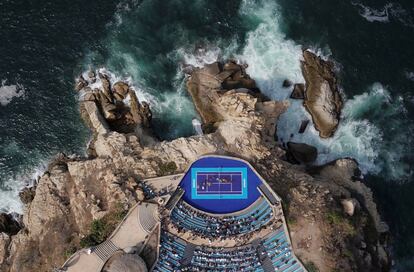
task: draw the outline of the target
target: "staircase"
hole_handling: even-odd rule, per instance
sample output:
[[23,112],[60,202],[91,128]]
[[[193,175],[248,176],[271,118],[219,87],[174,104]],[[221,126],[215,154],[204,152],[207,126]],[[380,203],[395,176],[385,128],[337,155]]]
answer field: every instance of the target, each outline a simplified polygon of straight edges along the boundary
[[265,272],[274,272],[275,270],[272,262],[268,255],[267,256],[266,250],[262,244],[261,245],[260,240],[256,240],[251,243],[256,247],[257,253],[257,255],[261,264],[262,268],[264,271]]
[[97,246],[93,249],[93,253],[97,255],[103,262],[106,262],[115,252],[119,250],[119,248],[113,244],[114,243],[110,240],[108,240]]
[[196,247],[197,246],[191,243],[187,243],[187,246],[185,248],[183,257],[180,262],[184,267],[189,265],[190,264],[193,257],[194,251]]
[[182,188],[178,187],[177,187],[176,191],[173,193],[165,206],[166,209],[171,210],[174,208],[177,203],[181,198],[185,191]]
[[151,233],[151,232],[158,221],[156,217],[157,207],[158,206],[154,204],[150,205],[148,204],[144,204],[139,207],[139,221],[142,227],[147,233]]

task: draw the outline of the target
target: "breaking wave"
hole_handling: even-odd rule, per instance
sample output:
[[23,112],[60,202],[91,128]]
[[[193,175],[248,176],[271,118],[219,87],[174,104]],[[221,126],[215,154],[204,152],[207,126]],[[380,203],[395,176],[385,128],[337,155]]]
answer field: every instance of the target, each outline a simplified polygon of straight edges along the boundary
[[25,93],[25,90],[23,86],[17,83],[18,84],[12,85],[6,85],[7,81],[8,80],[3,80],[1,81],[0,92],[0,104],[1,106],[5,106],[9,104],[14,98],[24,97]]
[[44,161],[37,166],[34,170],[27,170],[21,173],[17,176],[4,181],[0,187],[0,213],[16,213],[21,214],[23,211],[23,206],[20,200],[19,194],[23,188],[27,187],[31,187],[35,185],[38,181],[41,175],[45,172],[47,161]]
[[[225,38],[216,36],[213,40],[203,37],[171,18],[172,33],[165,33],[164,41],[159,40],[160,44],[156,49],[139,46],[131,46],[135,40],[129,36],[126,43],[124,35],[135,33],[146,36],[148,29],[140,23],[133,25],[128,13],[132,10],[129,5],[119,10],[121,18],[118,23],[110,25],[111,33],[107,40],[109,53],[103,64],[109,70],[128,79],[138,93],[138,97],[149,102],[154,112],[156,130],[163,132],[162,138],[169,139],[194,134],[192,120],[197,116],[192,103],[185,90],[185,76],[183,72],[185,65],[200,67],[218,60],[233,57],[249,65],[247,71],[256,81],[261,90],[269,97],[276,100],[288,99],[292,105],[279,119],[277,132],[279,140],[285,142],[290,141],[301,142],[313,145],[319,149],[317,164],[323,164],[342,157],[351,157],[357,160],[363,173],[379,174],[384,173],[390,177],[397,179],[409,175],[408,166],[399,161],[405,154],[403,149],[408,145],[402,142],[398,147],[390,144],[392,140],[382,130],[386,121],[380,114],[385,112],[390,116],[395,118],[404,111],[404,104],[397,98],[394,102],[387,89],[379,83],[374,83],[360,94],[345,100],[340,124],[334,136],[328,139],[321,139],[313,126],[311,117],[299,100],[293,100],[289,98],[292,88],[283,88],[283,82],[286,78],[295,83],[304,83],[300,65],[302,57],[302,46],[286,38],[283,19],[279,5],[273,1],[263,0],[243,0],[239,7],[240,27],[247,30],[242,41],[239,34],[233,34]],[[402,12],[397,4],[387,4],[383,9],[375,10],[358,3],[353,4],[361,8],[362,15],[369,21],[386,22],[390,17]],[[302,120],[311,120],[303,135],[298,132]],[[207,2],[202,1],[194,4],[193,8],[202,11]],[[406,134],[400,130],[392,141],[397,141]],[[315,47],[311,49],[321,56],[323,51],[329,51]],[[139,7],[141,14],[150,4]],[[90,65],[94,60],[93,56],[84,66]],[[137,40],[136,43],[146,43],[146,40]],[[324,53],[324,59],[329,57]]]
[[[407,153],[402,149],[407,148],[408,143],[399,139],[408,136],[401,129],[393,135],[391,139],[381,131],[388,118],[398,119],[400,115],[405,109],[400,97],[393,102],[388,90],[379,83],[375,83],[368,87],[366,91],[345,101],[340,124],[334,136],[328,139],[321,139],[313,125],[311,117],[302,105],[302,101],[289,98],[292,88],[283,88],[282,84],[285,79],[300,83],[304,82],[299,62],[302,58],[302,50],[301,46],[286,38],[283,31],[283,22],[281,18],[278,5],[269,1],[254,1],[244,0],[240,12],[248,20],[257,22],[257,28],[248,33],[245,45],[239,58],[249,64],[247,71],[256,81],[261,90],[269,97],[276,100],[289,99],[291,106],[279,119],[277,132],[279,140],[301,142],[313,145],[318,149],[318,155],[317,164],[323,164],[339,158],[351,157],[357,160],[363,173],[377,174],[381,172],[394,179],[400,179],[410,174],[408,166],[401,162],[402,157]],[[311,120],[304,134],[298,133],[302,120]],[[399,145],[389,143],[392,141],[399,141]],[[317,49],[318,53],[321,54],[321,50]]]
[[414,27],[414,17],[413,10],[404,9],[402,5],[398,3],[388,3],[381,8],[377,9],[367,6],[361,3],[352,2],[353,5],[359,7],[359,14],[369,22],[376,22],[387,23],[392,20],[397,21],[408,27]]

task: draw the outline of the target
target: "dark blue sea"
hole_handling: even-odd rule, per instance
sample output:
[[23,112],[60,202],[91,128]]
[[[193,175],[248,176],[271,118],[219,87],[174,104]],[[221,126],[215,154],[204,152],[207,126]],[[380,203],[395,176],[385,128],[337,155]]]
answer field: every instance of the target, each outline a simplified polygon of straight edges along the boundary
[[[90,133],[80,120],[76,94],[73,89],[75,76],[91,68],[105,68],[117,77],[130,80],[141,98],[150,102],[154,112],[154,130],[161,139],[172,139],[193,134],[191,119],[197,115],[185,89],[182,65],[187,64],[199,66],[221,58],[234,57],[249,64],[248,71],[256,80],[261,90],[273,99],[287,99],[291,94],[282,87],[283,79],[304,82],[300,69],[301,50],[307,47],[324,58],[335,61],[345,101],[341,123],[333,138],[321,140],[312,126],[304,135],[295,135],[295,140],[311,144],[319,148],[318,164],[342,157],[353,157],[358,161],[367,183],[374,191],[376,200],[393,234],[393,250],[399,271],[414,271],[414,180],[413,176],[414,94],[414,2],[410,0],[387,1],[381,0],[179,0],[123,0],[89,1],[1,0],[0,8],[0,211],[21,212],[22,208],[17,196],[20,189],[42,172],[49,159],[59,152],[83,155]],[[291,133],[295,133],[295,124],[308,116],[300,101],[291,101],[291,107],[281,118],[278,129],[279,138],[288,138]]]

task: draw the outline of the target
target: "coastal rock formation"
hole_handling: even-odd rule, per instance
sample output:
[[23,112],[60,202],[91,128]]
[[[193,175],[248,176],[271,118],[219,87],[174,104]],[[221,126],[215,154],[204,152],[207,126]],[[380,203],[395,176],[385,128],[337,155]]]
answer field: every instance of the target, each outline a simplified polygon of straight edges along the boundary
[[358,204],[357,200],[353,199],[344,199],[340,201],[343,207],[345,213],[349,215],[349,216],[353,216],[356,208]]
[[338,86],[336,77],[333,71],[334,67],[333,62],[325,61],[311,52],[306,50],[303,53],[304,60],[302,62],[302,72],[306,82],[306,87],[304,99],[304,105],[307,110],[312,116],[315,127],[319,132],[320,137],[325,138],[331,137],[334,133],[339,123],[342,106],[342,101]]
[[292,86],[293,83],[289,80],[287,79],[285,79],[282,84],[282,87],[286,88],[290,88],[288,87]]
[[0,267],[1,269],[2,265],[7,257],[8,255],[8,247],[10,243],[10,236],[3,232],[0,232]]
[[302,143],[287,142],[287,155],[290,162],[295,163],[300,163],[309,164],[315,161],[317,157],[317,149],[313,146]]
[[[98,98],[94,101],[80,101],[81,111],[85,121],[94,131],[89,158],[60,156],[39,179],[33,199],[26,203],[23,219],[24,227],[15,235],[0,234],[0,271],[22,272],[37,271],[48,271],[61,266],[74,249],[80,248],[80,241],[90,233],[92,220],[105,218],[115,209],[127,210],[143,197],[142,180],[147,178],[183,172],[191,162],[206,154],[219,154],[236,156],[248,160],[282,198],[295,252],[305,265],[313,264],[321,271],[387,271],[388,260],[383,241],[380,237],[386,233],[386,228],[380,219],[370,192],[363,183],[354,180],[358,175],[357,166],[353,160],[340,160],[325,166],[304,171],[303,167],[293,165],[283,160],[285,152],[279,148],[274,137],[278,117],[287,109],[289,103],[285,101],[268,101],[258,93],[253,80],[246,75],[243,67],[234,62],[211,64],[201,69],[193,69],[187,83],[188,90],[204,123],[211,123],[215,128],[208,133],[169,141],[155,142],[150,145],[143,144],[142,134],[134,130],[127,133],[117,131],[110,119],[105,118]],[[131,120],[140,127],[146,126],[145,117],[149,122],[147,107],[135,105],[123,105],[132,116]],[[356,198],[361,205],[360,211],[354,213],[352,222],[342,211],[341,199]],[[113,98],[116,102],[125,90],[126,86],[118,86]],[[110,101],[105,91],[101,88],[99,95]],[[105,83],[105,88],[112,93],[114,88]],[[364,235],[369,230],[370,236]],[[363,242],[366,246],[361,248]]]
[[11,214],[1,213],[0,214],[0,233],[4,233],[9,235],[13,235],[17,233],[18,233],[21,228],[19,223],[15,220]]
[[[202,119],[203,123],[213,125],[217,122],[224,120],[228,113],[219,108],[221,107],[214,102],[220,99],[219,93],[227,92],[231,90],[233,93],[250,94],[250,96],[257,97],[258,91],[254,80],[248,76],[245,70],[245,65],[240,65],[233,61],[230,61],[224,64],[217,62],[207,65],[201,69],[197,68],[193,69],[190,79],[187,82],[187,88]],[[240,107],[238,111],[243,110]]]
[[304,99],[305,97],[305,85],[301,83],[299,84],[295,84],[292,92],[290,98],[295,99]]
[[[112,130],[124,133],[129,133],[134,131],[138,128],[142,128],[149,129],[152,115],[149,104],[145,102],[140,103],[133,89],[126,82],[118,81],[112,85],[110,76],[101,71],[97,71],[99,81],[97,81],[95,71],[89,71],[87,76],[88,80],[86,80],[84,75],[79,76],[76,86],[76,90],[80,91],[80,102],[82,116],[90,127],[95,133],[102,134]],[[129,102],[125,101],[129,97]]]

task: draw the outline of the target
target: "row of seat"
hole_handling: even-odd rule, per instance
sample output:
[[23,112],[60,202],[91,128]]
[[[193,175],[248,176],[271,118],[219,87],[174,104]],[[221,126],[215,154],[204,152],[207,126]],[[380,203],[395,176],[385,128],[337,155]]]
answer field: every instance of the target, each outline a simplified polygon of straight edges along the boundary
[[160,249],[158,261],[153,271],[156,272],[164,272],[179,271],[181,267],[181,261],[184,255],[186,244],[185,242],[165,233],[161,233]]
[[[251,244],[243,247],[227,248],[219,248],[203,246],[196,246],[192,244],[188,244],[183,240],[175,236],[163,232],[161,235],[161,243],[159,259],[153,271],[159,272],[186,271],[193,271],[202,272],[206,271],[219,272],[234,272],[238,271],[261,272],[275,271],[292,272],[305,272],[305,271],[294,255],[283,227],[281,227],[264,239],[257,240]],[[184,256],[189,254],[188,263],[184,262]],[[268,261],[268,266],[263,264]],[[191,253],[187,252],[191,247]]]
[[177,203],[170,216],[171,220],[176,227],[185,231],[189,230],[197,234],[208,237],[226,237],[235,235],[248,233],[259,229],[268,223],[271,219],[273,215],[272,209],[268,202],[262,197],[250,208],[243,213],[238,215],[226,216],[213,216],[193,208],[193,207],[182,200]]
[[245,246],[247,247],[230,249],[226,250],[209,248],[206,247],[198,248],[194,251],[193,257],[191,261],[191,271],[210,271],[214,272],[225,271],[229,272],[244,271],[251,271],[258,272],[263,271],[260,264],[257,254],[256,248],[252,246]]
[[277,231],[269,236],[262,244],[265,250],[273,265],[275,271],[294,272],[301,272],[304,270],[300,264],[292,254],[292,250],[283,228],[284,227],[280,227]]

